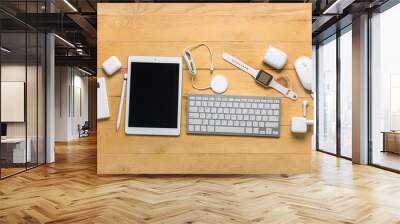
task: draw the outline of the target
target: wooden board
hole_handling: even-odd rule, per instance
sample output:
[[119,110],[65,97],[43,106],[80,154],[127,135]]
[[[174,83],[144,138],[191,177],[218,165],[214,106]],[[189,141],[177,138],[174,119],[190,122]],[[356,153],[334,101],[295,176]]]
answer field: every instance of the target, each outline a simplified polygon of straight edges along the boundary
[[[153,4],[146,3],[130,4],[120,4],[100,3],[98,7],[98,77],[106,77],[111,115],[111,119],[98,121],[98,164],[97,169],[99,174],[194,174],[297,173],[310,171],[312,129],[306,135],[294,135],[290,130],[290,119],[294,116],[302,116],[302,101],[307,99],[310,103],[308,110],[308,119],[313,119],[313,101],[309,93],[302,87],[294,70],[293,62],[299,57],[304,55],[311,56],[311,4],[268,4],[260,3],[238,4]],[[295,102],[282,97],[281,138],[274,138],[229,136],[203,136],[186,134],[186,96],[191,93],[211,93],[211,91],[198,91],[191,87],[188,70],[185,64],[183,74],[183,85],[181,137],[153,136],[126,136],[122,127],[117,133],[115,127],[123,74],[127,69],[127,58],[131,55],[180,56],[183,48],[199,42],[205,42],[214,50],[216,73],[224,74],[229,80],[228,95],[281,96],[276,90],[262,88],[248,75],[222,60],[221,56],[222,52],[229,52],[256,68],[267,70],[276,78],[283,77],[288,79],[291,86],[300,98]],[[288,62],[282,71],[277,71],[261,62],[266,49],[270,44],[288,53]],[[198,81],[200,85],[209,82],[209,54],[204,48],[193,52],[198,70]],[[124,66],[119,73],[110,77],[105,75],[101,68],[101,62],[113,55],[118,56]],[[123,118],[121,128],[125,123]]]

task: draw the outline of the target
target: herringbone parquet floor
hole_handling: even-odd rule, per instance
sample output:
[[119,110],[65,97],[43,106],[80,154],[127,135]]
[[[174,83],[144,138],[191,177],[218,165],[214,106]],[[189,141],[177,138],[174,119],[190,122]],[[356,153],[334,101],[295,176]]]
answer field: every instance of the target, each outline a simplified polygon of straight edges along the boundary
[[96,176],[96,139],[92,137],[78,142],[57,145],[57,162],[51,165],[43,166],[19,175],[0,181],[0,223],[173,223],[210,223],[214,224],[225,223],[368,223],[375,224],[400,223],[400,175],[371,167],[353,165],[348,161],[320,153],[314,153],[312,174],[299,175],[229,176]]

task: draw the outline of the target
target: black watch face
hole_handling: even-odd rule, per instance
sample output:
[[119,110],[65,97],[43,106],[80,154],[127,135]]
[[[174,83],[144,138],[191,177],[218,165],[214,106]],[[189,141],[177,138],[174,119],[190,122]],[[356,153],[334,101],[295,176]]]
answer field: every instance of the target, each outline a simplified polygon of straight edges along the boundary
[[273,76],[266,72],[262,70],[260,70],[256,78],[257,82],[258,82],[266,86],[268,86],[271,81],[273,78]]

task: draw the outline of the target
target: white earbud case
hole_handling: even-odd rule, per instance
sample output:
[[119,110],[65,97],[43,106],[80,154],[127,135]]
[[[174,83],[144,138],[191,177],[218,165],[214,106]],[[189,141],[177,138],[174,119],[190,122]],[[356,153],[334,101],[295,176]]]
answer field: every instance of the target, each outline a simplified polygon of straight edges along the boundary
[[285,65],[287,61],[287,57],[288,58],[286,53],[274,47],[271,46],[268,48],[263,60],[266,64],[276,69],[282,69]]
[[116,56],[112,56],[106,60],[102,65],[104,70],[107,74],[108,75],[112,75],[122,67],[121,63],[117,57]]

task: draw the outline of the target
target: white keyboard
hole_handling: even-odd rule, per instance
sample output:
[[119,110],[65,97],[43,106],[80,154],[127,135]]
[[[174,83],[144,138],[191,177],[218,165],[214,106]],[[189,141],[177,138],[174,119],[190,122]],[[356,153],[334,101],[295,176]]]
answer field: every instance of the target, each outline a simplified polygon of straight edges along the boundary
[[194,134],[225,135],[261,136],[274,137],[280,137],[280,119],[281,97],[275,97],[242,96],[222,95],[189,94],[187,101],[187,133]]

